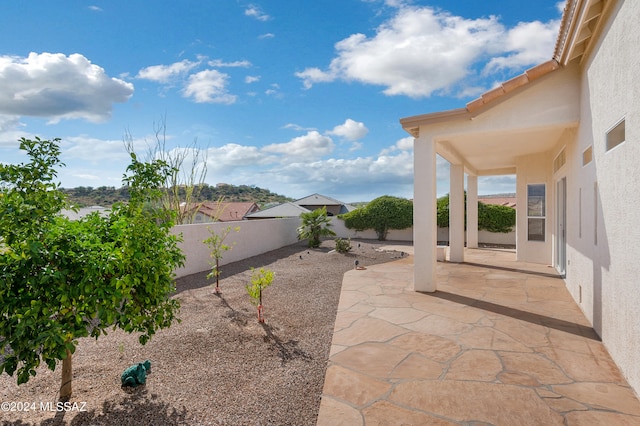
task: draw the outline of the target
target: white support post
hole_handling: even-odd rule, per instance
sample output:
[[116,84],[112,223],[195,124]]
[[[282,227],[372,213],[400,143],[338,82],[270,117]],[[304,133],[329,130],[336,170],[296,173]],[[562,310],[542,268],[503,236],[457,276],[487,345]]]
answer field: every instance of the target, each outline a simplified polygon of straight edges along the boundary
[[465,234],[464,229],[464,167],[460,164],[451,164],[450,169],[450,184],[449,229],[450,239],[449,260],[452,262],[464,262],[464,238]]
[[436,188],[436,152],[435,141],[428,135],[420,135],[414,142],[414,258],[414,291],[433,292],[437,291],[436,270],[437,266],[436,251],[437,241],[436,202],[437,197]]
[[467,248],[478,248],[478,210],[477,206],[478,200],[478,177],[474,175],[467,175]]

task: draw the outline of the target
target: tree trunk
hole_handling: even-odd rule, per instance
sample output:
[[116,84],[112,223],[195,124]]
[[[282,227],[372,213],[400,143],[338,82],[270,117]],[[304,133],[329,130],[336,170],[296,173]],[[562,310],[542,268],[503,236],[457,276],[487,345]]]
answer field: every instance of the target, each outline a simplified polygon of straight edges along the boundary
[[62,369],[62,377],[60,391],[60,401],[67,401],[70,399],[72,392],[72,353],[67,349],[67,357],[63,360]]

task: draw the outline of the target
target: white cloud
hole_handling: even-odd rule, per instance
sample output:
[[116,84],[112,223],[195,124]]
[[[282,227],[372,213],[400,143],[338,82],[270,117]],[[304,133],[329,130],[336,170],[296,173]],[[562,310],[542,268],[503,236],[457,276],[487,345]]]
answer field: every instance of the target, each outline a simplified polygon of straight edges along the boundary
[[398,140],[395,144],[390,147],[384,149],[380,152],[380,156],[384,156],[394,152],[401,151],[413,151],[414,138],[410,136]]
[[357,122],[351,119],[347,119],[344,124],[336,126],[332,131],[326,132],[329,134],[335,135],[343,138],[349,141],[355,141],[363,138],[367,135],[369,131],[365,125],[361,122]]
[[251,62],[244,60],[241,61],[225,62],[221,60],[217,59],[218,60],[214,60],[208,61],[208,65],[212,67],[218,67],[216,68],[225,67],[231,67],[235,68],[239,67],[246,68],[250,67],[252,65]]
[[305,135],[293,138],[291,141],[284,143],[267,145],[262,148],[264,152],[276,154],[281,154],[285,155],[288,161],[292,161],[301,160],[310,161],[329,154],[334,150],[334,144],[331,138],[322,135],[317,131],[310,131]]
[[90,5],[89,7],[88,5],[88,9],[95,12],[103,12],[103,9],[98,6],[94,5]]
[[[61,142],[61,149],[63,154],[63,158],[81,160],[82,162],[95,164],[112,161],[121,163],[128,161],[129,155],[125,148],[123,140],[107,140],[94,138],[86,135],[65,137]],[[141,146],[141,142],[133,145],[136,146]]]
[[304,127],[293,123],[289,123],[283,126],[283,128],[287,129],[291,129],[299,131],[308,131],[317,130],[316,128],[310,127]]
[[414,138],[410,136],[401,139],[396,143],[396,147],[400,150],[406,151],[409,150],[413,150],[414,144]]
[[245,83],[250,84],[252,83],[257,82],[261,79],[261,76],[246,76],[245,79]]
[[260,39],[265,39],[274,38],[275,36],[274,34],[270,33],[266,33],[259,36],[257,37]]
[[167,83],[173,78],[186,74],[195,67],[199,65],[199,62],[193,62],[188,60],[185,60],[168,65],[156,65],[147,67],[140,70],[137,76],[139,78],[153,81],[161,83]]
[[496,17],[476,19],[467,19],[428,7],[405,6],[400,2],[393,2],[398,9],[395,16],[378,27],[374,36],[354,34],[336,43],[336,56],[325,71],[314,66],[294,75],[302,79],[305,88],[309,88],[318,83],[342,80],[382,86],[386,95],[404,95],[417,98],[430,96],[435,93],[445,93],[464,90],[466,85],[474,85],[475,69],[490,56],[503,57],[493,67],[513,68],[536,64],[552,57],[554,39],[548,35],[556,33],[557,21],[546,23],[523,23],[508,32]]
[[72,175],[75,177],[84,181],[90,180],[88,181],[98,181],[102,178],[99,176],[91,174],[77,173]]
[[30,139],[34,137],[31,133],[27,133],[21,130],[26,125],[20,121],[20,117],[11,115],[0,115],[0,147],[13,147],[17,148],[19,144],[18,140],[23,137]]
[[553,51],[549,48],[555,44],[558,31],[559,21],[554,20],[546,23],[539,22],[539,21],[519,23],[516,27],[508,31],[504,40],[504,45],[503,50],[508,54],[491,59],[485,68],[485,73],[488,73],[503,69],[517,69],[531,65],[541,63],[550,59]]
[[102,122],[110,118],[113,104],[125,102],[131,97],[134,89],[133,84],[108,76],[103,68],[93,64],[81,54],[70,55],[32,52],[26,58],[11,56],[0,56],[0,114],[45,117],[54,122],[64,119],[84,119],[94,122]]
[[303,82],[304,87],[308,89],[312,87],[314,83],[327,82],[331,82],[335,80],[338,76],[337,72],[331,71],[323,71],[318,68],[308,68],[303,71],[295,73],[295,76],[301,78]]
[[215,70],[206,70],[190,75],[183,91],[184,97],[192,97],[196,103],[213,103],[230,104],[235,103],[237,96],[227,93],[227,87],[228,75]]
[[208,169],[215,173],[228,172],[232,173],[236,172],[238,168],[253,168],[257,166],[268,164],[275,161],[274,157],[263,154],[257,146],[248,146],[230,143],[219,147],[208,148],[207,153],[207,165]]
[[248,6],[245,10],[245,15],[256,19],[262,21],[266,21],[272,18],[268,15],[269,14],[264,13],[260,7],[252,4]]

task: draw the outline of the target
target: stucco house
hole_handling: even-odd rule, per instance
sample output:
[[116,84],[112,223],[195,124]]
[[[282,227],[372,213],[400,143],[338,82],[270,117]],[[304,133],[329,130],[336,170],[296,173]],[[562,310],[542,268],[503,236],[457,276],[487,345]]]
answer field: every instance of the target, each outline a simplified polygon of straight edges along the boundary
[[288,217],[299,217],[301,213],[307,213],[326,206],[327,216],[336,216],[340,214],[346,213],[354,209],[354,207],[341,201],[334,199],[330,197],[315,193],[303,198],[290,202],[285,203],[247,215],[247,219],[262,219]]
[[[636,50],[640,43],[640,0],[567,0],[553,58],[509,80],[459,109],[401,118],[402,127],[414,137],[414,244],[415,252],[414,285],[417,291],[436,292],[436,153],[450,162],[450,224],[450,261],[464,262],[464,202],[465,174],[468,205],[477,205],[478,176],[515,174],[517,206],[516,260],[552,265],[563,277],[567,288],[588,319],[636,393],[640,394],[640,236],[640,166],[640,56]],[[477,212],[470,208],[467,213],[467,247],[477,248]]]
[[254,202],[202,202],[204,203],[194,205],[191,209],[196,211],[191,213],[193,216],[193,223],[199,223],[238,221],[244,220],[247,215],[259,211],[259,206]]

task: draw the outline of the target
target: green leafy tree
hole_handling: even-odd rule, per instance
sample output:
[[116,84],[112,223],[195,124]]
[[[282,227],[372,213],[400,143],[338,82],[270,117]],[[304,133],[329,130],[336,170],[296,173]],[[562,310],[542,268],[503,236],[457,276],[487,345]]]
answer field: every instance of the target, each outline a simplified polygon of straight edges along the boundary
[[362,231],[368,229],[374,229],[379,240],[384,241],[390,229],[405,229],[413,226],[413,202],[407,199],[386,195],[377,198],[373,200],[364,207],[360,208],[339,216],[344,221],[347,228]]
[[331,219],[327,217],[326,207],[323,207],[307,213],[303,213],[299,216],[302,220],[301,226],[297,228],[298,239],[308,239],[308,246],[312,248],[316,248],[320,246],[322,237],[336,236],[335,232],[331,228]]
[[220,273],[219,263],[223,256],[224,252],[231,250],[232,246],[225,243],[225,239],[231,231],[239,232],[241,227],[233,227],[229,225],[218,233],[216,233],[213,229],[209,228],[208,229],[210,236],[203,241],[209,248],[211,252],[210,253],[212,270],[206,277],[210,279],[215,277],[216,281],[215,293],[220,293],[219,281]]
[[246,285],[247,292],[251,298],[252,304],[256,305],[258,309],[258,321],[263,324],[264,321],[262,295],[263,290],[267,287],[271,285],[274,278],[274,273],[267,269],[261,268],[257,271],[251,267],[252,275],[250,280],[250,284]]
[[78,221],[72,221],[58,214],[67,203],[56,182],[56,167],[60,167],[58,139],[48,140],[21,138],[20,146],[31,160],[26,164],[0,166],[0,373],[17,374],[18,384],[26,383],[43,361],[52,371],[62,360],[61,400],[68,400],[72,392],[72,356],[81,337],[91,336],[97,338],[111,328],[140,333],[139,342],[144,345],[158,329],[170,326],[179,308],[178,302],[169,297],[175,290],[173,270],[183,264],[184,257],[177,245],[178,238],[170,233],[174,215],[158,206],[161,185],[169,168],[165,162],[140,163],[133,154],[124,181],[130,188],[131,200],[126,204],[116,204],[108,216],[90,215]]

